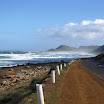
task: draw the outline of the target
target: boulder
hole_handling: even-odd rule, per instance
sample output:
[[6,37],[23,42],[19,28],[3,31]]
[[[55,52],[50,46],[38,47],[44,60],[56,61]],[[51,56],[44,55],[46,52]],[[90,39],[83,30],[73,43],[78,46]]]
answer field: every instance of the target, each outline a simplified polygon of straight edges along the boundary
[[12,71],[14,71],[12,67],[11,70]]
[[30,66],[25,66],[28,68],[30,68]]

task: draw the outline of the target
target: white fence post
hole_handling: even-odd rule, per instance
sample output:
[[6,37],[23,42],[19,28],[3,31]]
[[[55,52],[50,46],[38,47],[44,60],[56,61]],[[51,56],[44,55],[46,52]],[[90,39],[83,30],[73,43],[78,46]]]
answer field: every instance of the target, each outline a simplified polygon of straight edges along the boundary
[[38,104],[45,104],[44,101],[44,97],[43,93],[42,84],[36,84],[37,95],[38,99]]
[[55,70],[51,70],[51,77],[52,83],[55,83]]
[[60,76],[60,73],[59,66],[56,66],[58,76],[59,74]]
[[73,63],[74,61],[75,60],[70,61]]
[[62,70],[62,64],[60,64],[60,70]]
[[64,67],[66,67],[66,63],[64,63]]

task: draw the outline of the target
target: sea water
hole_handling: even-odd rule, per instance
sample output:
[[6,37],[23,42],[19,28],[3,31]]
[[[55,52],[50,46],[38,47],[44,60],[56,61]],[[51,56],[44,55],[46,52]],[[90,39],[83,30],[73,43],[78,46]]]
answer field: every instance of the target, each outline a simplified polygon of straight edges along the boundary
[[28,63],[42,63],[55,62],[59,62],[63,60],[63,61],[68,62],[74,59],[83,58],[96,56],[93,54],[86,53],[84,52],[79,53],[75,52],[77,53],[73,52],[75,53],[71,52],[31,52],[15,51],[0,51],[0,68],[3,67],[8,67],[20,65]]

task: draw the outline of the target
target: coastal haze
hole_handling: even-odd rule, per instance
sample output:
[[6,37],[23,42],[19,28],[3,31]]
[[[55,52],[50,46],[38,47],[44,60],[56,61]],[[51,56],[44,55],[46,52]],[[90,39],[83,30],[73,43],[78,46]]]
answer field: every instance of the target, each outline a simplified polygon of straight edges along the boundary
[[[64,61],[68,62],[72,60],[72,59],[76,59],[86,57],[92,57],[96,55],[90,52],[86,51],[86,48],[82,50],[80,47],[79,49],[70,47],[68,46],[62,45],[57,48],[55,49],[50,49],[47,51],[40,51],[42,52],[36,51],[38,52],[33,51],[29,52],[31,51],[27,52],[29,51],[0,51],[0,67],[10,67],[14,66],[21,65],[29,63],[40,63],[55,62],[59,62],[63,60]],[[93,45],[94,49],[96,48]]]
[[3,67],[10,67],[14,66],[21,65],[29,63],[41,63],[56,62],[61,62],[62,60],[68,62],[74,59],[83,58],[93,57],[99,54],[104,52],[104,46],[81,46],[78,48],[73,47],[64,45],[60,45],[60,46],[54,49],[50,49],[46,51],[0,51],[0,65],[1,69]]

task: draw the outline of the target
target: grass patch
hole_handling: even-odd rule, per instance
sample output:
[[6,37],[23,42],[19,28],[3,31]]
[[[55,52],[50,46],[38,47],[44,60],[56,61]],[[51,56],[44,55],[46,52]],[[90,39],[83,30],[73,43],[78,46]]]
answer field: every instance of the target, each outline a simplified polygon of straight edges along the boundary
[[51,99],[51,100],[55,100],[59,98],[57,96],[56,98],[56,93],[52,93],[51,97],[50,95]]
[[30,96],[26,97],[23,99],[22,100],[22,101],[17,104],[31,104],[29,103],[34,104],[38,104],[37,98],[37,94],[36,93],[32,93]]
[[[5,91],[1,94],[0,95],[0,104],[38,104],[37,96],[36,92],[36,88],[34,87],[36,87],[36,83],[42,83],[43,80],[49,77],[50,77],[50,75],[46,73],[44,74],[39,75],[37,78],[33,79],[30,80],[32,81],[23,84],[21,84],[23,85],[19,84],[16,86],[14,88],[14,85],[12,89],[11,87],[10,89]],[[63,77],[68,70],[69,68],[70,70],[70,66],[73,66],[71,65],[69,66],[67,63],[67,67],[63,67],[63,71],[62,69],[61,72],[60,77],[59,75],[56,75],[56,79],[55,88],[56,88],[53,92],[53,90],[49,92],[51,92],[51,95],[49,96],[51,100],[51,102],[47,104],[55,104],[55,101],[59,99],[56,92],[57,88],[59,87],[61,83],[61,81]],[[56,67],[53,67],[53,69],[56,69]],[[55,73],[57,74],[57,72]]]
[[29,103],[34,104],[32,103],[37,104],[38,104],[36,90],[36,84],[38,83],[42,83],[43,80],[48,77],[48,74],[46,73],[39,75],[37,78],[33,79],[32,78],[30,82],[28,82],[21,84],[23,85],[19,84],[16,86],[14,86],[8,90],[6,90],[1,94],[0,95],[0,104],[31,104]]
[[[70,67],[71,68],[73,64],[69,65],[67,63],[67,66],[65,68],[64,66],[62,70],[60,70],[60,75],[57,75],[57,70],[56,73],[56,83],[55,83],[53,87],[52,85],[52,91],[50,91],[50,97],[48,97],[46,98],[50,100],[49,101],[48,104],[55,104],[55,101],[56,103],[59,98],[58,96],[58,92],[57,92],[61,84],[62,79],[64,76],[68,71],[69,69],[70,71]],[[56,69],[56,67],[53,67],[53,69]]]

